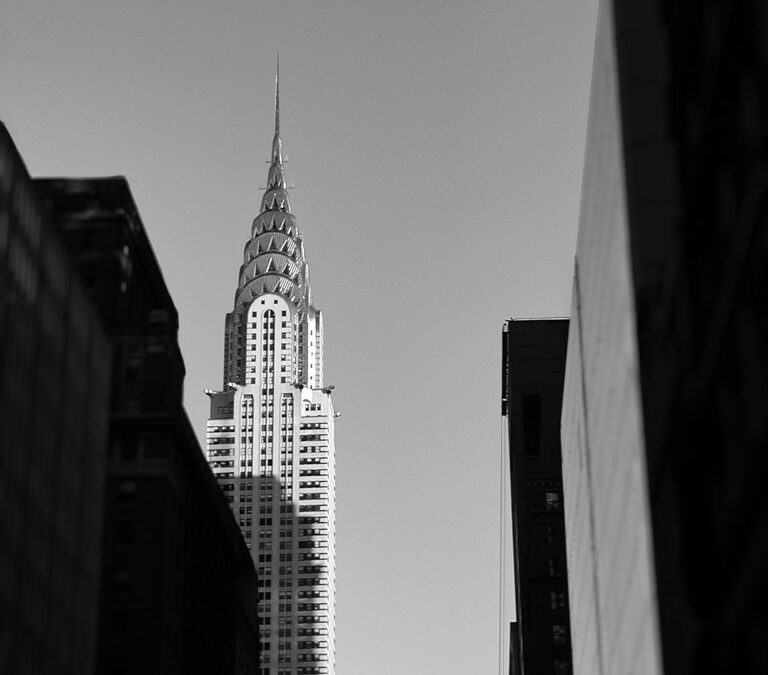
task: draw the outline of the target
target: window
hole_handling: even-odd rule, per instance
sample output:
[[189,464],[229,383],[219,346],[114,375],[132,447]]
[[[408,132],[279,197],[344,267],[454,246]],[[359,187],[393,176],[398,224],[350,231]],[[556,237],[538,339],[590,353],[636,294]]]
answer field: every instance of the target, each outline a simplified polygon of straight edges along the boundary
[[550,604],[552,610],[564,609],[566,606],[565,592],[561,591],[550,591]]
[[566,629],[564,625],[557,624],[552,626],[552,632],[553,644],[559,646],[566,645]]
[[562,562],[558,556],[554,558],[548,558],[548,573],[550,577],[561,576],[563,575]]
[[560,496],[558,492],[545,492],[545,505],[547,511],[560,511]]

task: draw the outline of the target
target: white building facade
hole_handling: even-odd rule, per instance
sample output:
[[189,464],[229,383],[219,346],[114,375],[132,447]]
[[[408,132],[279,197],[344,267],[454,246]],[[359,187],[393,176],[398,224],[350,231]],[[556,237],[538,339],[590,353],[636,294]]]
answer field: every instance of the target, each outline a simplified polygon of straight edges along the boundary
[[233,310],[226,316],[223,391],[208,391],[212,409],[207,426],[207,458],[234,512],[257,567],[259,589],[260,675],[333,675],[335,668],[335,483],[334,411],[329,388],[323,386],[323,325],[321,312],[313,306],[302,237],[290,208],[283,164],[279,119],[279,80],[276,84],[275,131],[267,187],[244,252]]

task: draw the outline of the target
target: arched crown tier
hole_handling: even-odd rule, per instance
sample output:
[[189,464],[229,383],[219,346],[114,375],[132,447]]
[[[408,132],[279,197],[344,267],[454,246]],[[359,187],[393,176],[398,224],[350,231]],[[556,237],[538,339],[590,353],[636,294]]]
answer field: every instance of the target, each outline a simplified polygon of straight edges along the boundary
[[245,245],[235,298],[235,312],[240,311],[260,295],[266,293],[278,293],[294,303],[301,314],[311,305],[308,268],[304,256],[303,242],[294,216],[290,211],[290,205],[283,161],[279,111],[279,79],[276,78],[275,101],[275,127],[266,190],[262,198],[260,212],[253,221],[250,240]]

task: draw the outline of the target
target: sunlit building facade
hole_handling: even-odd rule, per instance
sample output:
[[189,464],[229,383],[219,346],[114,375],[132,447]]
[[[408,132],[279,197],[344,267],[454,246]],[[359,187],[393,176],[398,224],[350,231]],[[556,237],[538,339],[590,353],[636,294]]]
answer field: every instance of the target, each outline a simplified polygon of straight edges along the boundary
[[283,162],[279,118],[279,90],[276,84],[275,129],[267,187],[245,248],[233,310],[226,315],[223,390],[207,392],[212,406],[207,428],[207,457],[243,532],[258,571],[261,648],[260,675],[332,675],[335,670],[335,484],[334,411],[329,388],[323,385],[323,314],[313,306],[302,237],[290,208]]

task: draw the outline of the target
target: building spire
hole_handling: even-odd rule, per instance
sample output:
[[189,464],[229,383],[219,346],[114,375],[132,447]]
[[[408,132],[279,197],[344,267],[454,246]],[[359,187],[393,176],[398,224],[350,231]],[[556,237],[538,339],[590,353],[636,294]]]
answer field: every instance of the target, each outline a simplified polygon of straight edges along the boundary
[[282,154],[282,141],[280,133],[279,82],[279,54],[278,52],[275,83],[275,132],[272,147],[271,164],[269,172],[267,190],[279,189],[286,190],[286,185]]
[[279,103],[279,51],[277,54],[276,76],[275,83],[275,136],[278,136],[280,132]]

